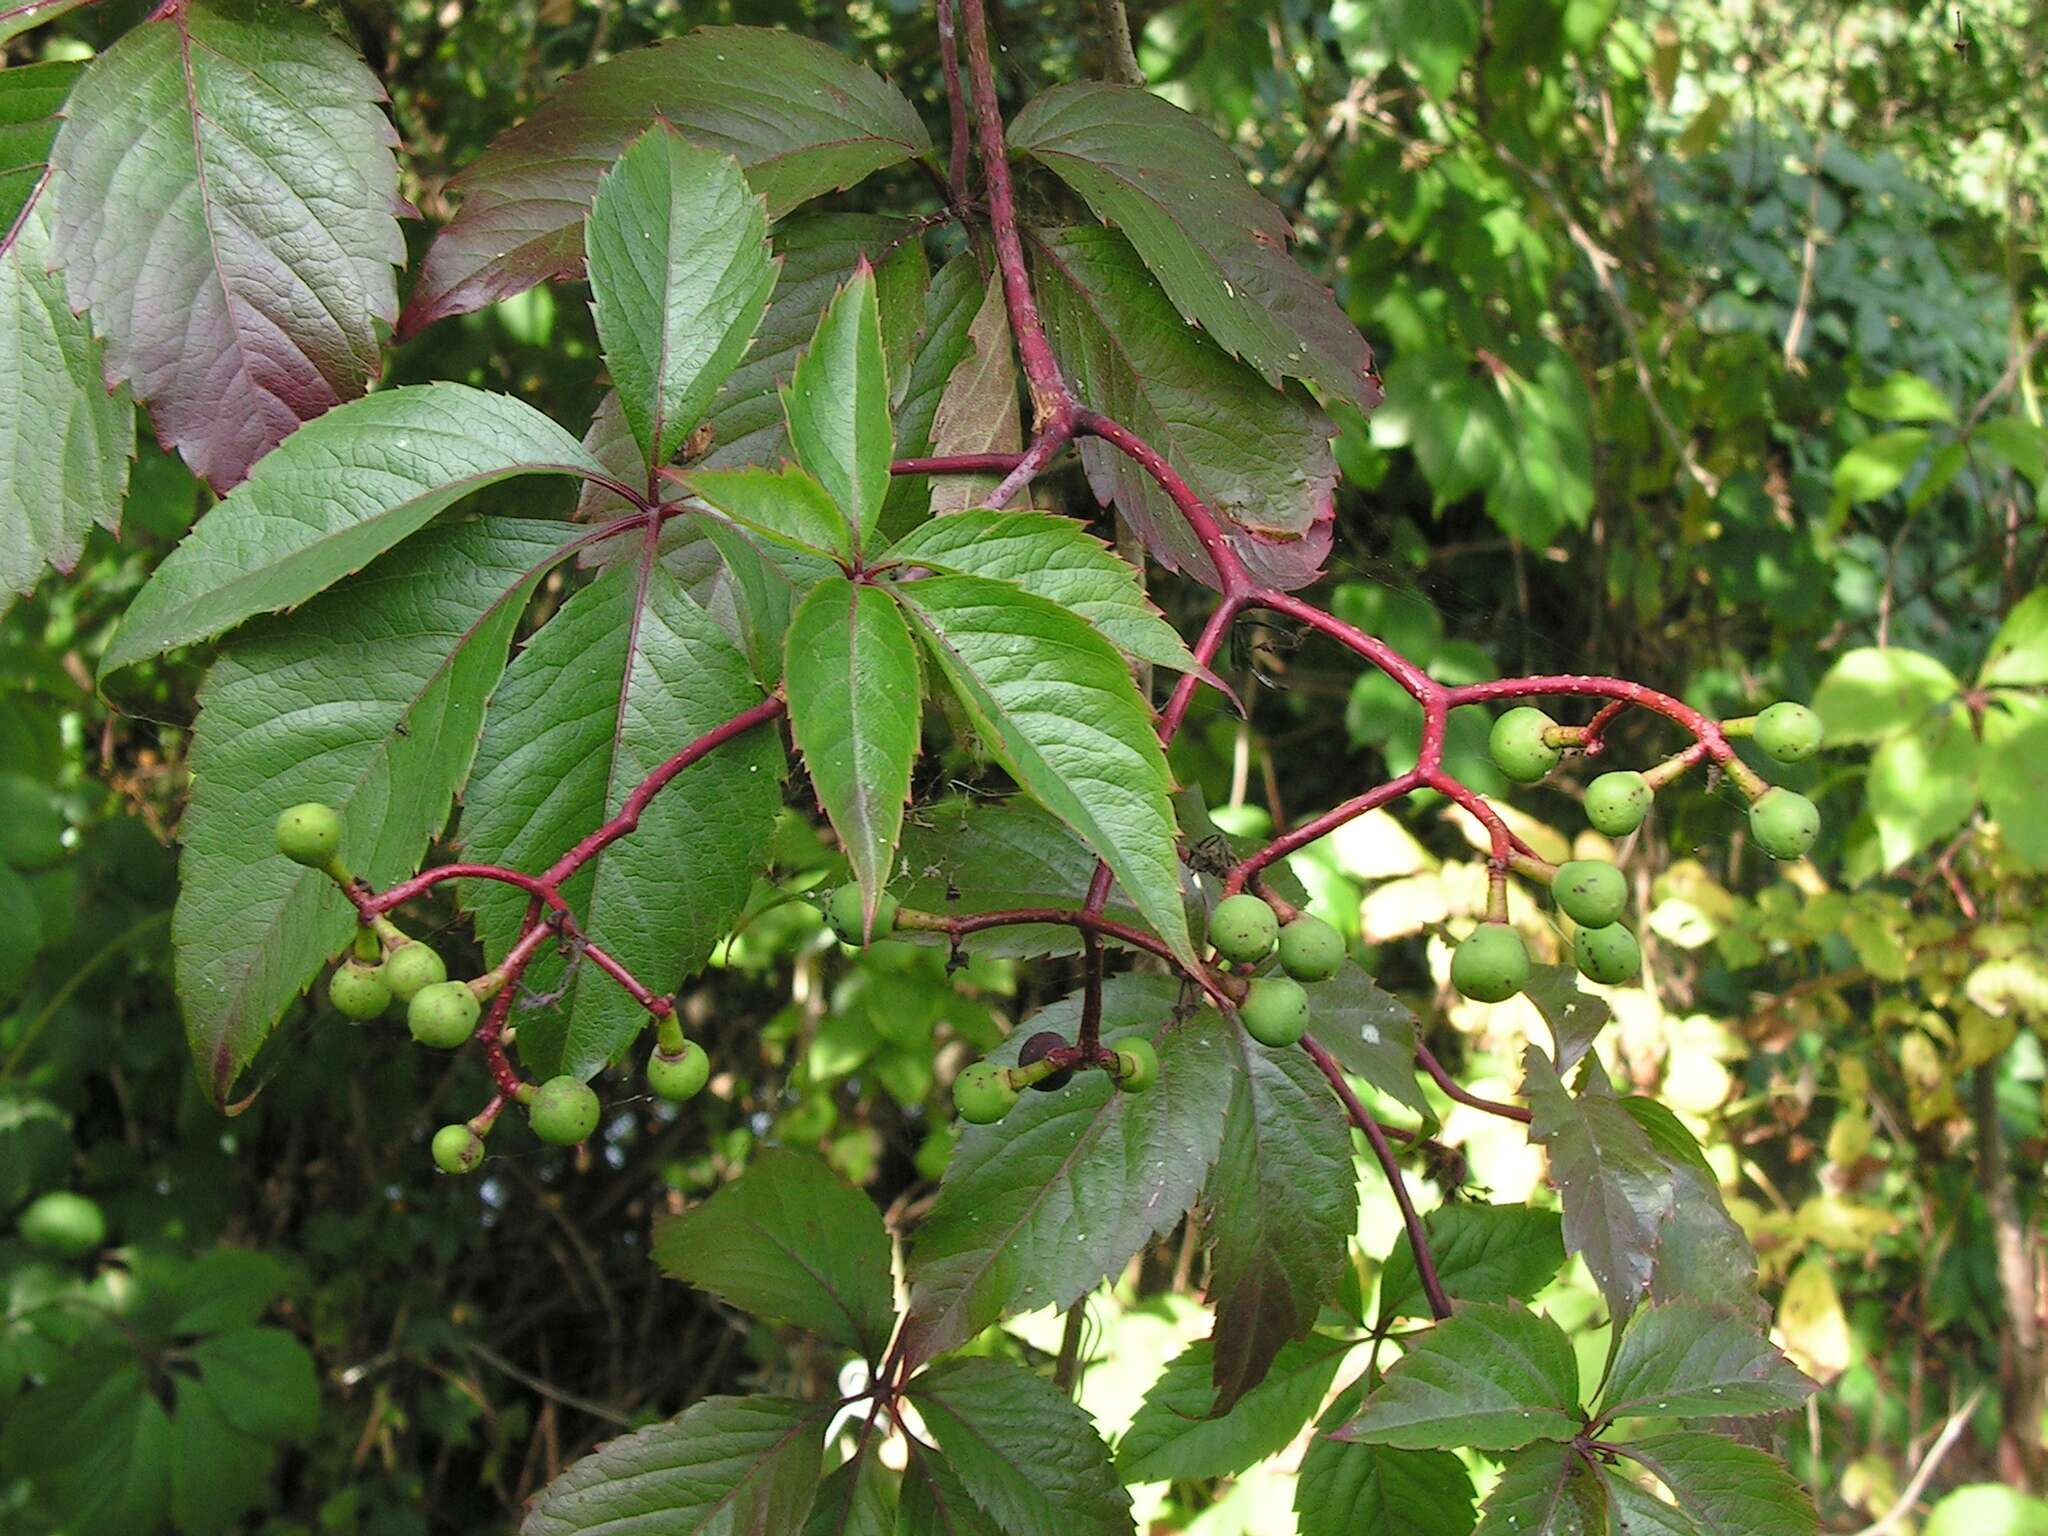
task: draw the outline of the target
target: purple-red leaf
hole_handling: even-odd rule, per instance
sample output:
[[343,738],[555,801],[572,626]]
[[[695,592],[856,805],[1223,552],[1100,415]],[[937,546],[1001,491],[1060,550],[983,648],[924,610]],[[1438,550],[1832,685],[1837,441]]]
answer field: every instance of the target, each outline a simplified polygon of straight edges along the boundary
[[601,176],[656,118],[665,119],[689,143],[735,156],[773,219],[820,193],[851,185],[875,171],[929,150],[929,138],[907,99],[873,72],[824,45],[786,32],[751,27],[717,27],[616,57],[575,76],[528,120],[505,134],[448,185],[464,198],[462,210],[437,238],[399,324],[400,336],[409,336],[436,320],[482,307],[546,280],[582,272],[583,224]]
[[58,200],[54,247],[75,308],[89,308],[105,340],[108,383],[126,380],[151,411],[160,439],[217,489],[233,487],[259,458],[300,424],[363,392],[380,365],[380,329],[396,316],[395,265],[403,262],[393,130],[380,109],[382,89],[363,63],[316,14],[231,0],[192,0],[134,28],[89,66],[68,102],[54,153]]

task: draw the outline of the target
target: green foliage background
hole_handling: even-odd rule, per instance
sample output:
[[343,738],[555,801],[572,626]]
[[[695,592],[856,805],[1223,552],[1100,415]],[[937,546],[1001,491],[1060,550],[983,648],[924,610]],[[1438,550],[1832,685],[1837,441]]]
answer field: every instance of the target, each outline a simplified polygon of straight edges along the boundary
[[[1791,777],[1829,817],[1823,848],[1783,876],[1743,846],[1730,796],[1678,795],[1622,853],[1646,914],[1646,983],[1613,994],[1608,1070],[1687,1119],[1764,1259],[1783,1343],[1827,1388],[1791,1448],[1832,1529],[1886,1514],[1952,1415],[1958,1429],[1920,1499],[1969,1483],[2042,1489],[2044,1032],[2048,1032],[2048,729],[2043,426],[2043,28],[2023,0],[1966,6],[1609,5],[1600,0],[1188,0],[1130,6],[1138,63],[1158,89],[1225,135],[1380,353],[1388,405],[1344,424],[1334,605],[1448,681],[1553,669],[1631,674],[1727,715],[1785,696],[1816,698],[1832,748]],[[718,1075],[682,1116],[614,1083],[603,1138],[576,1159],[504,1135],[479,1182],[435,1179],[424,1139],[485,1094],[474,1062],[431,1060],[307,1004],[259,1058],[241,1114],[221,1119],[193,1083],[169,989],[168,920],[192,692],[206,656],[146,669],[114,714],[90,687],[111,624],[205,498],[176,459],[144,444],[118,540],[95,531],[78,566],[9,609],[0,646],[0,1221],[50,1187],[91,1193],[112,1228],[105,1251],[67,1265],[0,1238],[0,1522],[25,1531],[486,1532],[596,1440],[717,1391],[835,1392],[838,1352],[715,1306],[647,1261],[650,1218],[703,1197],[769,1143],[819,1151],[904,1226],[927,1208],[950,1136],[940,1083],[1063,985],[992,954],[951,975],[929,950],[841,951],[795,894],[840,876],[811,818],[784,811],[774,886],[686,1003]],[[405,3],[332,9],[390,89],[419,250],[450,208],[445,179],[578,66],[708,20],[787,26],[868,58],[941,122],[935,34],[921,4]],[[1204,712],[1174,754],[1227,833],[1250,835],[1413,762],[1414,718],[1391,685],[1273,631],[1229,660],[1253,719]],[[1484,1088],[1513,1092],[1529,1013],[1454,1003],[1439,926],[1476,913],[1481,867],[1458,826],[1427,801],[1308,850],[1294,872]],[[390,352],[384,383],[459,378],[586,421],[601,391],[584,293],[561,284],[440,325]],[[1206,1330],[1176,1233],[1092,1306],[1082,1404],[1119,1432],[1169,1357]],[[1012,96],[1112,71],[1097,5],[1008,3],[996,12]],[[1169,1530],[1282,1530],[1296,1456],[1236,1479],[1148,1477],[1138,1499]],[[1499,1201],[1538,1189],[1541,1168],[1511,1129],[1453,1112],[1444,1132]],[[4,45],[7,63],[84,57],[142,14],[130,0],[83,10]],[[1544,1299],[1592,1369],[1606,1353],[1596,1291],[1576,1267]],[[1589,848],[1576,806],[1556,789],[1519,798],[1539,853]],[[1398,1229],[1379,1183],[1365,1182],[1355,1290],[1369,1296]],[[2048,1507],[1941,1504],[1929,1531],[2048,1517]],[[1034,1314],[988,1340],[997,1355],[1056,1351],[1058,1318]],[[1461,776],[1498,790],[1478,733],[1451,743]],[[1516,912],[1540,958],[1556,958],[1558,933],[1519,895]],[[1174,618],[1200,614],[1203,594],[1167,581],[1154,594]],[[519,511],[562,515],[565,491],[523,482]],[[851,209],[903,201],[888,175],[836,201]],[[1667,745],[1630,729],[1614,756],[1642,762]],[[196,1459],[238,1470],[203,1486],[173,1470]],[[1047,487],[1074,508],[1086,492],[1073,473]]]

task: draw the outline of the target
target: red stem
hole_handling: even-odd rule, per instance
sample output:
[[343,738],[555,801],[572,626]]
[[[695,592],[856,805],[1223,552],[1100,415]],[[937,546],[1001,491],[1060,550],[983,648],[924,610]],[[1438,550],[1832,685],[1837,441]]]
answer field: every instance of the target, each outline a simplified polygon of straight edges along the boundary
[[965,98],[962,87],[955,27],[953,0],[936,0],[935,9],[941,66],[947,94],[950,128],[948,198],[956,217],[964,216],[968,199],[970,136]]
[[1425,1071],[1454,1102],[1526,1124],[1531,1122],[1532,1116],[1528,1109],[1482,1098],[1463,1088],[1443,1067],[1426,1045],[1418,1040],[1415,1055]]
[[893,460],[890,467],[892,476],[915,475],[990,474],[1006,475],[1014,471],[1023,460],[1022,453],[987,453],[905,458]]

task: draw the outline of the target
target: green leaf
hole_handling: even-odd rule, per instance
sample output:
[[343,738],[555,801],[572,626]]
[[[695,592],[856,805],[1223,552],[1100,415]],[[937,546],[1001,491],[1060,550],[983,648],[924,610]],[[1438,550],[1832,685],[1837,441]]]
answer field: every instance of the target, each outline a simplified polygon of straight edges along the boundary
[[[897,404],[894,421],[898,456],[926,456],[933,451],[932,427],[945,389],[972,346],[968,335],[992,285],[984,276],[973,250],[956,255],[940,268],[923,299],[922,326],[900,369],[892,353],[890,375]],[[883,533],[896,538],[931,515],[931,477],[895,475],[885,504]]]
[[1624,1454],[1639,1462],[1663,1482],[1703,1536],[1813,1536],[1819,1524],[1811,1496],[1779,1461],[1765,1452],[1715,1435],[1685,1432],[1646,1437],[1619,1446]]
[[[1035,230],[1030,237],[1033,270],[1050,340],[1064,371],[1085,399],[1151,444],[1218,515],[1236,550],[1260,580],[1291,589],[1315,580],[1330,549],[1336,469],[1330,419],[1297,388],[1276,392],[1207,337],[1182,322],[1170,301],[1117,230]],[[1099,439],[1084,439],[1080,454],[1098,500],[1116,505],[1164,565],[1214,584],[1210,561],[1175,507],[1143,469]]]
[[757,1154],[743,1174],[684,1215],[657,1220],[652,1255],[666,1275],[704,1289],[758,1316],[803,1327],[879,1361],[894,1319],[890,1241],[879,1214],[868,1199],[817,1159],[793,1151],[773,1149]]
[[520,1527],[521,1536],[587,1536],[624,1529],[658,1530],[669,1536],[735,1536],[800,1530],[819,1487],[823,1422],[830,1407],[767,1396],[706,1398],[675,1418],[613,1440],[573,1464],[539,1493]]
[[32,1478],[38,1500],[63,1522],[64,1528],[100,1536],[155,1536],[170,1497],[174,1438],[170,1419],[149,1389],[141,1366],[125,1353],[81,1361],[10,1406],[0,1433],[0,1466],[16,1479]]
[[2048,803],[2048,700],[2011,693],[1995,694],[1983,715],[1983,748],[1978,765],[1985,808],[1998,825],[2002,841],[2023,866],[2036,870],[2048,869],[2048,817],[2042,814]]
[[1977,804],[1979,749],[1969,711],[1956,707],[1922,717],[1914,726],[1885,740],[1872,756],[1866,794],[1886,870],[1897,868],[1922,850],[1961,827]]
[[894,1495],[873,1441],[865,1441],[852,1457],[831,1473],[819,1487],[815,1503],[803,1528],[803,1536],[897,1536],[898,1514]]
[[310,1440],[318,1427],[320,1400],[313,1358],[294,1336],[276,1328],[252,1325],[198,1339],[190,1348],[190,1355],[215,1406],[237,1431],[261,1440],[303,1442]]
[[1049,600],[1079,615],[1126,655],[1177,671],[1198,671],[1199,666],[1181,638],[1147,598],[1138,572],[1076,521],[1049,513],[974,510],[932,519],[906,535],[887,554],[893,562],[1003,581]]
[[72,313],[61,276],[52,276],[51,215],[44,193],[49,148],[57,133],[59,108],[84,66],[64,61],[0,70],[0,418],[9,422],[10,447],[0,459],[0,612],[15,595],[29,592],[48,566],[71,570],[93,525],[117,531],[134,448],[134,413],[125,383],[110,392],[104,382],[104,352],[87,319]]
[[1328,395],[1369,411],[1382,398],[1369,347],[1323,285],[1302,269],[1287,252],[1294,234],[1283,212],[1248,185],[1230,149],[1199,120],[1146,90],[1085,81],[1053,88],[1028,102],[1009,127],[1009,147],[1047,165],[1086,200],[1099,219],[1122,230],[1185,319],[1201,324],[1230,354],[1249,360],[1271,384],[1290,377],[1313,382]]
[[1608,1467],[1600,1466],[1598,1470],[1601,1484],[1607,1496],[1611,1528],[1617,1536],[1699,1536],[1698,1528],[1684,1512]]
[[2048,587],[2039,588],[2025,596],[2009,611],[1989,645],[1978,679],[1980,687],[2022,687],[2048,685]]
[[1357,1226],[1358,1193],[1348,1118],[1319,1071],[1300,1050],[1270,1051],[1252,1043],[1233,1020],[1225,1040],[1233,1066],[1221,1147],[1203,1194],[1211,1252],[1209,1298],[1217,1316],[1214,1328],[1216,1411],[1227,1411],[1260,1380],[1285,1344],[1307,1332],[1347,1265],[1349,1238]]
[[2008,1487],[1987,1483],[1958,1487],[1942,1497],[1928,1513],[1921,1536],[2048,1536],[2048,1502]]
[[863,263],[825,309],[809,348],[796,365],[782,395],[791,444],[799,464],[823,485],[852,529],[856,549],[876,548],[882,504],[889,487],[893,434],[889,416],[890,400],[874,273]]
[[99,667],[102,678],[176,646],[213,638],[260,614],[296,607],[407,538],[465,495],[514,475],[532,473],[602,474],[602,468],[573,438],[529,405],[450,382],[388,390],[329,412],[264,459],[259,470],[210,512],[163,562],[131,604]]
[[1388,11],[1390,38],[1399,57],[1408,64],[1427,92],[1438,98],[1450,98],[1456,90],[1465,66],[1471,61],[1479,42],[1479,17],[1470,0],[1398,0]]
[[887,591],[836,577],[816,586],[796,612],[789,629],[784,671],[792,732],[819,800],[838,836],[862,891],[864,924],[871,924],[895,857],[920,739],[921,683],[916,649],[900,610]]
[[777,276],[767,250],[767,220],[762,198],[750,192],[736,161],[726,154],[693,147],[665,121],[639,138],[600,182],[585,229],[594,315],[608,370],[646,465],[659,466],[672,460],[746,350],[763,315]]
[[[614,813],[648,774],[695,739],[761,701],[746,662],[717,625],[644,550],[638,561],[613,567],[573,596],[515,658],[490,708],[461,827],[464,851],[472,859],[542,870]],[[778,732],[770,725],[736,738],[692,765],[649,803],[634,833],[597,854],[562,889],[584,931],[660,995],[700,969],[740,912],[767,854],[785,763]],[[541,1077],[563,1072],[587,1077],[618,1056],[647,1022],[646,1014],[612,979],[586,963],[565,979],[559,955],[545,950],[528,972],[528,987],[539,997],[567,988],[557,1004],[536,1006],[520,1019],[520,1057]],[[515,943],[528,897],[496,882],[464,881],[460,890],[493,964]]]
[[1130,1501],[1089,1418],[1065,1393],[1022,1368],[988,1359],[965,1358],[941,1364],[910,1380],[909,1395],[965,1489],[1005,1532],[1018,1536],[1108,1536],[1132,1531]]
[[1340,1439],[1414,1449],[1510,1450],[1537,1440],[1568,1440],[1581,1429],[1577,1366],[1568,1335],[1546,1317],[1513,1303],[1460,1303],[1452,1317],[1405,1341],[1405,1352],[1364,1400],[1359,1413],[1337,1433]]
[[1314,1335],[1283,1347],[1263,1381],[1241,1397],[1228,1413],[1214,1417],[1213,1342],[1198,1340],[1173,1359],[1152,1386],[1117,1448],[1117,1470],[1125,1483],[1230,1477],[1284,1448],[1317,1411],[1353,1342]]
[[1799,1407],[1816,1388],[1748,1321],[1687,1301],[1640,1307],[1624,1330],[1599,1401],[1603,1420],[1631,1417],[1691,1418],[1771,1413]]
[[[962,915],[1025,907],[1074,908],[1094,875],[1096,857],[1065,824],[1023,796],[993,803],[958,800],[917,807],[906,829],[899,866],[899,899],[916,910]],[[962,948],[979,953],[1016,959],[1080,952],[1079,931],[1068,925],[1019,923],[966,936]],[[1104,911],[1110,918],[1142,928],[1145,921],[1115,885]]]
[[1849,507],[1881,498],[1896,490],[1920,458],[1932,437],[1926,428],[1905,428],[1875,435],[1845,451],[1833,469],[1834,496],[1830,520],[1837,525]]
[[837,565],[824,559],[804,557],[748,528],[712,517],[694,520],[723,566],[742,643],[758,683],[770,689],[781,679],[786,638],[793,613],[806,589],[839,573]]
[[394,131],[381,109],[383,88],[351,47],[317,14],[245,0],[193,0],[152,12],[88,65],[69,101],[53,157],[61,192],[53,239],[73,307],[90,310],[105,341],[107,379],[131,381],[166,446],[175,446],[195,474],[224,491],[299,425],[360,394],[380,370],[383,333],[398,313],[394,269],[404,263]]
[[1019,785],[1076,832],[1113,872],[1155,933],[1188,965],[1198,965],[1183,906],[1168,771],[1148,710],[1116,651],[1083,621],[1048,601],[986,578],[940,575],[897,587],[917,632],[964,707],[987,749]]
[[243,1517],[263,1505],[269,1494],[269,1475],[274,1457],[271,1446],[233,1427],[204,1383],[190,1376],[175,1375],[175,1408],[172,1416],[170,1516],[182,1536],[225,1536],[240,1529]]
[[917,1439],[911,1437],[903,1483],[897,1536],[1006,1536],[972,1498],[951,1468]]
[[1688,1166],[1708,1178],[1714,1178],[1714,1171],[1698,1142],[1670,1109],[1656,1100],[1643,1095],[1628,1095],[1620,1098],[1619,1103],[1642,1128],[1658,1152],[1671,1164]]
[[[1565,1260],[1560,1216],[1552,1212],[1519,1205],[1452,1204],[1440,1208],[1424,1218],[1425,1231],[1440,1283],[1449,1296],[1460,1302],[1491,1302],[1512,1299],[1529,1300],[1555,1277]],[[1412,1249],[1404,1232],[1391,1253],[1381,1274],[1379,1320],[1428,1315]]]
[[1333,979],[1308,986],[1315,1038],[1345,1070],[1414,1111],[1424,1122],[1433,1123],[1436,1115],[1415,1078],[1415,1015],[1401,1000],[1382,990],[1360,966],[1348,961]]
[[1649,1286],[1661,1232],[1676,1207],[1673,1175],[1639,1124],[1617,1101],[1596,1057],[1588,1056],[1579,1094],[1569,1093],[1548,1056],[1532,1044],[1525,1052],[1525,1091],[1533,1116],[1529,1136],[1549,1152],[1549,1178],[1563,1202],[1563,1232],[1567,1249],[1581,1255],[1617,1317],[1626,1315]]
[[[74,1150],[66,1116],[56,1106],[41,1098],[19,1097],[10,1092],[0,1095],[0,1216],[9,1216],[30,1199],[58,1185],[69,1174]],[[36,911],[32,904],[24,910]]]
[[1972,438],[2009,465],[2038,489],[2048,485],[2048,430],[2018,414],[1984,421],[1976,429]]
[[413,873],[465,780],[514,629],[534,585],[568,553],[574,530],[558,523],[494,519],[429,531],[289,617],[261,620],[229,644],[201,687],[190,756],[193,784],[180,831],[184,851],[172,933],[187,1034],[202,1085],[221,1104],[284,1010],[356,929],[354,910],[330,880],[276,854],[273,828],[281,809],[310,799],[334,806],[343,815],[343,854],[356,874],[381,887]]
[[[935,1205],[914,1236],[907,1268],[911,1302],[902,1335],[902,1351],[915,1363],[961,1344],[1010,1311],[1068,1305],[1124,1266],[1132,1254],[1174,1225],[1191,1205],[1218,1147],[1229,1088],[1221,1018],[1209,1011],[1163,1029],[1180,991],[1170,978],[1125,973],[1106,982],[1103,994],[1104,1039],[1140,1032],[1154,1040],[1161,1062],[1160,1082],[1143,1095],[1117,1094],[1103,1073],[1085,1073],[1057,1094],[1030,1093],[996,1126],[962,1128]],[[989,1059],[1008,1066],[1029,1034],[1048,1028],[1075,1038],[1081,1002],[1076,994],[1027,1019]]]
[[1931,421],[1954,423],[1954,407],[1934,384],[1909,372],[1899,370],[1880,383],[1854,386],[1845,393],[1846,404],[1864,414],[1884,421]]
[[1441,1451],[1416,1451],[1334,1440],[1327,1433],[1353,1417],[1364,1394],[1364,1377],[1344,1390],[1317,1424],[1320,1431],[1300,1460],[1294,1504],[1300,1536],[1469,1536],[1474,1523],[1474,1495],[1470,1476],[1456,1456]]
[[1837,746],[1876,741],[1912,725],[1935,706],[1954,696],[1961,686],[1951,672],[1933,657],[1903,647],[1861,648],[1842,655],[1823,678],[1813,694],[1813,707],[1822,719],[1828,745]]
[[584,220],[602,175],[633,140],[659,119],[669,122],[689,143],[736,157],[773,220],[820,193],[849,186],[871,173],[928,151],[931,143],[911,103],[870,69],[811,39],[778,28],[706,27],[653,47],[632,50],[577,74],[522,123],[500,137],[449,184],[463,205],[430,249],[398,329],[402,339],[440,318],[480,308],[546,280],[580,272]]
[[1569,1076],[1613,1017],[1612,1007],[1606,1000],[1581,990],[1578,970],[1572,965],[1534,965],[1524,994],[1549,1026],[1555,1046],[1554,1061],[1558,1075]]
[[1499,1480],[1484,1503],[1474,1536],[1604,1536],[1606,1526],[1603,1491],[1585,1461],[1568,1446],[1552,1443],[1531,1445],[1506,1458]]
[[[1019,378],[1005,296],[1001,283],[989,283],[966,335],[966,349],[945,382],[929,428],[932,455],[952,455],[1020,451],[1025,441],[1019,405]],[[930,510],[937,516],[991,505],[988,498],[1002,477],[994,475],[952,475],[931,477]]]
[[1675,1208],[1663,1227],[1650,1289],[1651,1299],[1695,1301],[1763,1323],[1769,1314],[1756,1288],[1757,1259],[1747,1235],[1728,1213],[1715,1174],[1698,1144],[1670,1110],[1653,1100],[1633,1095],[1619,1099],[1621,1106],[1644,1131],[1672,1179]]
[[284,1261],[267,1251],[220,1247],[200,1254],[185,1270],[174,1292],[179,1309],[170,1326],[173,1333],[188,1334],[217,1332],[256,1324],[290,1283],[290,1272]]
[[[900,396],[914,366],[912,360],[930,325],[926,291],[929,273],[916,221],[861,214],[801,215],[775,227],[774,249],[782,268],[771,301],[745,360],[731,373],[704,424],[713,442],[700,464],[720,468],[776,463],[791,455],[780,392],[800,356],[809,347],[821,312],[864,260],[874,270],[885,357],[894,393]],[[923,452],[910,444],[910,406],[906,403],[896,425],[902,453]],[[927,402],[920,421],[928,429],[931,402]]]
[[[87,0],[14,0],[9,4],[0,7],[0,42],[5,42],[25,32],[78,8]],[[0,218],[0,225],[7,221]]]
[[732,522],[782,548],[819,563],[849,560],[852,554],[852,533],[843,514],[822,485],[801,468],[786,464],[777,469],[754,467],[731,470],[692,470],[686,478],[690,491]]

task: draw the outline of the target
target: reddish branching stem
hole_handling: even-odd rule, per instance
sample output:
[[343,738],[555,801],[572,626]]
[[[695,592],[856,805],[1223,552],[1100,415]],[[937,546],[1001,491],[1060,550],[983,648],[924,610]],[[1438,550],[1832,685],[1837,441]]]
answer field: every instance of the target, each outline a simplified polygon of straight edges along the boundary
[[1525,1124],[1532,1122],[1531,1112],[1525,1108],[1483,1098],[1468,1091],[1450,1075],[1426,1045],[1418,1041],[1415,1054],[1423,1069],[1446,1095],[1456,1103]]

